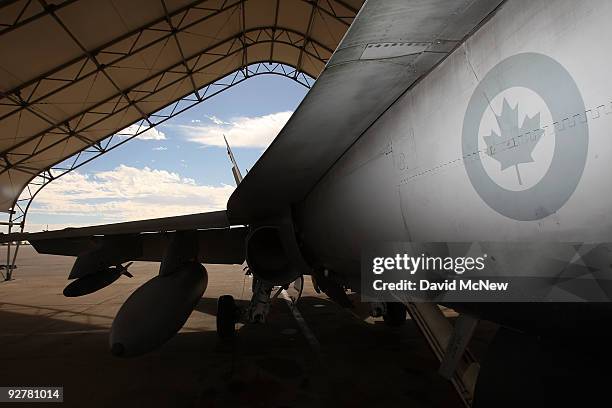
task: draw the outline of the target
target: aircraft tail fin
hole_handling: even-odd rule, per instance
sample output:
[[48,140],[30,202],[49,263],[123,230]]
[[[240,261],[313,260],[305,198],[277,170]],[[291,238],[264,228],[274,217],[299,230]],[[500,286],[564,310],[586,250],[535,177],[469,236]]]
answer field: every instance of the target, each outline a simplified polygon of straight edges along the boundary
[[236,182],[236,185],[240,184],[243,178],[236,161],[232,151],[225,135],[223,135],[227,149],[227,153],[229,158],[232,165],[232,173]]

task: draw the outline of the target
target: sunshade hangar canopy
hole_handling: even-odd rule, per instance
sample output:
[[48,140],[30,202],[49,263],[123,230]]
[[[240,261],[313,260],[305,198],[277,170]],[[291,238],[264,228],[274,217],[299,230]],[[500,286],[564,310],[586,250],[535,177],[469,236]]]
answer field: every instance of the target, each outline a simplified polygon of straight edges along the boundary
[[314,78],[318,76],[361,7],[363,0],[132,0],[15,0],[0,4],[0,211],[9,211],[27,184],[38,174],[140,120],[147,120],[153,113],[190,94],[202,99],[197,90],[253,63],[270,62],[286,64]]

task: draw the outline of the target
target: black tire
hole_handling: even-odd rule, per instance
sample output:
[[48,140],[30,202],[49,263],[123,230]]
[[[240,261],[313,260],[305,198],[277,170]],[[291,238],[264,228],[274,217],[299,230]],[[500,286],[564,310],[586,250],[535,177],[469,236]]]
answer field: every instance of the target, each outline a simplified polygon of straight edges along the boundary
[[394,302],[386,303],[386,313],[383,315],[384,323],[391,327],[396,327],[400,326],[404,324],[406,320],[406,313],[407,311],[405,305],[402,303]]
[[216,323],[217,327],[217,333],[220,338],[225,340],[228,339],[232,339],[235,335],[236,311],[236,305],[234,299],[231,295],[224,295],[219,297],[217,307]]

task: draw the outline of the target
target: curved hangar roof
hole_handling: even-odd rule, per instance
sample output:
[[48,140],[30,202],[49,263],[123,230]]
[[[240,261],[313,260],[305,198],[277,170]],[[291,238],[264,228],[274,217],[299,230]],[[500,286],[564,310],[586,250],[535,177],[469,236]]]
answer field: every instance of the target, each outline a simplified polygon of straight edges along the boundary
[[200,99],[197,90],[249,64],[260,62],[275,62],[287,64],[316,79],[362,5],[363,0],[79,0],[18,0],[5,2],[0,8],[0,211],[9,211],[27,183],[38,174],[183,97],[192,94]]

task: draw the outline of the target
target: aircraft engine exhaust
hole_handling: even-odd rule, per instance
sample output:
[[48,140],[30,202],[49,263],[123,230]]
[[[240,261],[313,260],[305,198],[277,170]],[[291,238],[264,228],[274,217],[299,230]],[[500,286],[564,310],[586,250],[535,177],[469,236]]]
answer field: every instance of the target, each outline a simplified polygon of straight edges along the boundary
[[202,296],[207,286],[208,279],[207,272],[203,265],[196,262],[190,262],[184,264],[171,274],[156,276],[134,291],[119,310],[113,322],[109,340],[112,354],[121,357],[129,357],[141,355],[153,350],[162,345],[177,333],[186,321]]
[[273,285],[283,285],[294,281],[301,274],[296,268],[293,261],[294,257],[283,238],[282,232],[279,228],[271,226],[264,226],[256,229],[247,237],[246,254],[246,261],[254,275],[259,279]]
[[131,278],[132,276],[127,269],[132,263],[132,261],[125,266],[119,265],[112,267],[106,268],[100,271],[80,277],[65,287],[62,294],[67,297],[77,297],[93,293],[111,284],[120,278],[120,276],[124,275]]

